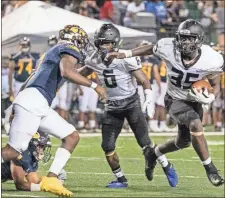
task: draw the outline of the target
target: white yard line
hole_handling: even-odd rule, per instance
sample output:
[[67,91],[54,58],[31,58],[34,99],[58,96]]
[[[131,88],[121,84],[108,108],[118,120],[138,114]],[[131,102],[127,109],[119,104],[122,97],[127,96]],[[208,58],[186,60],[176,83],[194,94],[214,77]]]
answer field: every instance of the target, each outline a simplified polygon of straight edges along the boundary
[[[152,137],[153,136],[160,136],[158,137],[165,136],[176,136],[177,134],[177,132],[161,132],[159,133],[150,133],[148,134]],[[80,137],[100,137],[101,135],[101,133],[79,133]],[[224,135],[224,132],[204,132],[205,136],[219,136]],[[132,133],[120,133],[120,136],[123,137],[132,137],[135,135]],[[2,134],[2,138],[9,137],[5,134]]]
[[[95,172],[66,172],[69,174],[74,174],[89,175],[112,175],[112,173],[108,173],[102,172],[103,173]],[[202,177],[190,175],[188,176],[184,176],[178,175],[178,177],[185,178],[189,178],[200,179],[204,179],[208,177]],[[132,174],[126,173],[126,175],[131,176],[146,176],[143,174]],[[165,175],[154,175],[154,177],[165,177]]]
[[[17,194],[7,194],[3,193],[2,192],[1,197],[29,197],[33,198],[31,197],[40,198],[48,198],[45,196],[39,196],[24,194],[25,195]],[[3,191],[4,193],[4,190]]]

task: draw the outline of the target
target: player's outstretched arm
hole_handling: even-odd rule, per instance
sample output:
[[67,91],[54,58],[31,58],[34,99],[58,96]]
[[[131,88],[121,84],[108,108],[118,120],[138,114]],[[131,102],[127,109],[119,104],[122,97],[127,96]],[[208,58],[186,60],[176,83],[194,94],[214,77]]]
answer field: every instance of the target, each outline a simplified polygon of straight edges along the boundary
[[81,75],[86,77],[92,73],[94,71],[86,66],[85,66],[83,67],[82,67],[78,69],[77,68],[77,72]]
[[69,55],[63,55],[63,56],[60,62],[60,67],[61,75],[65,78],[74,83],[95,89],[95,90],[99,95],[101,100],[103,100],[107,99],[106,93],[104,89],[100,86],[86,78],[80,74],[78,72],[74,67],[78,63],[77,59]]
[[143,87],[145,95],[145,101],[143,105],[142,110],[144,113],[147,109],[147,113],[150,118],[153,118],[154,114],[154,109],[153,98],[153,94],[150,83],[145,73],[140,69],[133,71],[132,73],[137,80],[138,81],[140,82]]
[[153,53],[153,49],[154,45],[147,45],[139,47],[138,47],[131,50],[123,50],[123,52],[114,52],[107,54],[106,59],[105,57],[106,61],[110,61],[115,58],[120,59],[128,58],[138,56],[152,55]]

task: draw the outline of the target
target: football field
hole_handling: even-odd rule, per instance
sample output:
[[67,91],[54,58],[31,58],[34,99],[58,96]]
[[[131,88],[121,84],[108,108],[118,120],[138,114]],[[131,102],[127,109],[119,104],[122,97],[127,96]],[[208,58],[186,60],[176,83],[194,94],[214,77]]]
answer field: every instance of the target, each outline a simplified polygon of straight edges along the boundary
[[[205,171],[192,147],[167,155],[175,167],[179,176],[179,183],[177,187],[171,188],[168,183],[163,171],[160,165],[157,165],[153,181],[149,181],[145,178],[144,171],[144,158],[141,150],[138,146],[134,137],[130,136],[126,137],[119,137],[117,143],[117,151],[119,155],[121,164],[129,183],[129,187],[126,189],[108,189],[104,186],[109,182],[115,179],[104,157],[104,153],[101,149],[101,136],[97,137],[81,137],[80,143],[65,168],[67,172],[67,180],[65,184],[69,190],[73,191],[75,197],[224,197],[224,186],[219,187],[215,187],[210,184],[206,176]],[[206,136],[209,144],[209,149],[213,160],[223,176],[224,174],[224,135],[214,135],[210,136]],[[2,197],[54,197],[50,194],[41,192],[28,192],[16,191],[14,184],[10,181],[2,184]],[[156,144],[162,143],[170,137],[160,136],[153,136],[152,138]],[[49,163],[44,166],[40,165],[40,174],[45,175],[51,163]],[[53,138],[52,139],[52,145],[53,143],[52,154],[53,154],[59,145],[59,141]],[[3,137],[1,141],[4,146],[7,138]]]

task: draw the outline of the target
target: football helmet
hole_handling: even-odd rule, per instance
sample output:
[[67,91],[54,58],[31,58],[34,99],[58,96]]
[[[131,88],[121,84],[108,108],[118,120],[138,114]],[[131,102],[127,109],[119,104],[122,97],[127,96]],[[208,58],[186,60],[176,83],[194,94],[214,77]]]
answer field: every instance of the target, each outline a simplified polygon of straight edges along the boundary
[[49,35],[48,42],[49,47],[52,47],[57,44],[58,40],[56,36],[55,35],[51,35],[50,37]]
[[32,139],[31,140],[28,147],[29,151],[33,154],[36,159],[36,160],[40,161],[44,164],[45,164],[50,160],[51,156],[51,145],[50,138],[47,134],[39,132],[36,132]]
[[71,42],[82,51],[83,50],[87,50],[89,43],[90,45],[89,39],[87,34],[80,26],[76,25],[68,25],[63,28],[65,29],[60,30],[59,35],[59,39],[69,41]]
[[177,50],[181,52],[184,56],[192,56],[202,45],[204,41],[204,33],[202,25],[197,21],[192,19],[188,19],[180,24],[176,33],[175,46]]
[[30,51],[31,45],[30,39],[26,37],[23,38],[19,41],[20,51],[24,53],[28,53]]

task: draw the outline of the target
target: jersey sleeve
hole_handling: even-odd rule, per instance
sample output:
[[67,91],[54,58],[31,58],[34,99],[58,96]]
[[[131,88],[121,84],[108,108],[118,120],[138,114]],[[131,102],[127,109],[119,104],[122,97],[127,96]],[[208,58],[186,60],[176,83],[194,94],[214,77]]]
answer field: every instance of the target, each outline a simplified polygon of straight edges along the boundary
[[140,57],[131,57],[133,58],[128,58],[124,59],[125,63],[125,69],[129,72],[131,72],[142,68],[141,60]]
[[162,40],[161,38],[153,48],[153,54],[157,56],[158,57],[163,60],[166,59],[171,56],[171,54],[174,48],[174,46],[173,42],[174,38],[163,38]]
[[224,59],[222,55],[218,53],[217,52],[217,56],[216,56],[214,60],[213,58],[213,67],[209,72],[208,78],[211,79],[215,78],[216,76],[224,71]]
[[75,46],[71,44],[67,44],[62,46],[61,46],[60,50],[60,54],[66,54],[72,56],[77,59],[78,59],[78,62],[82,61],[81,60],[81,55],[79,49]]

